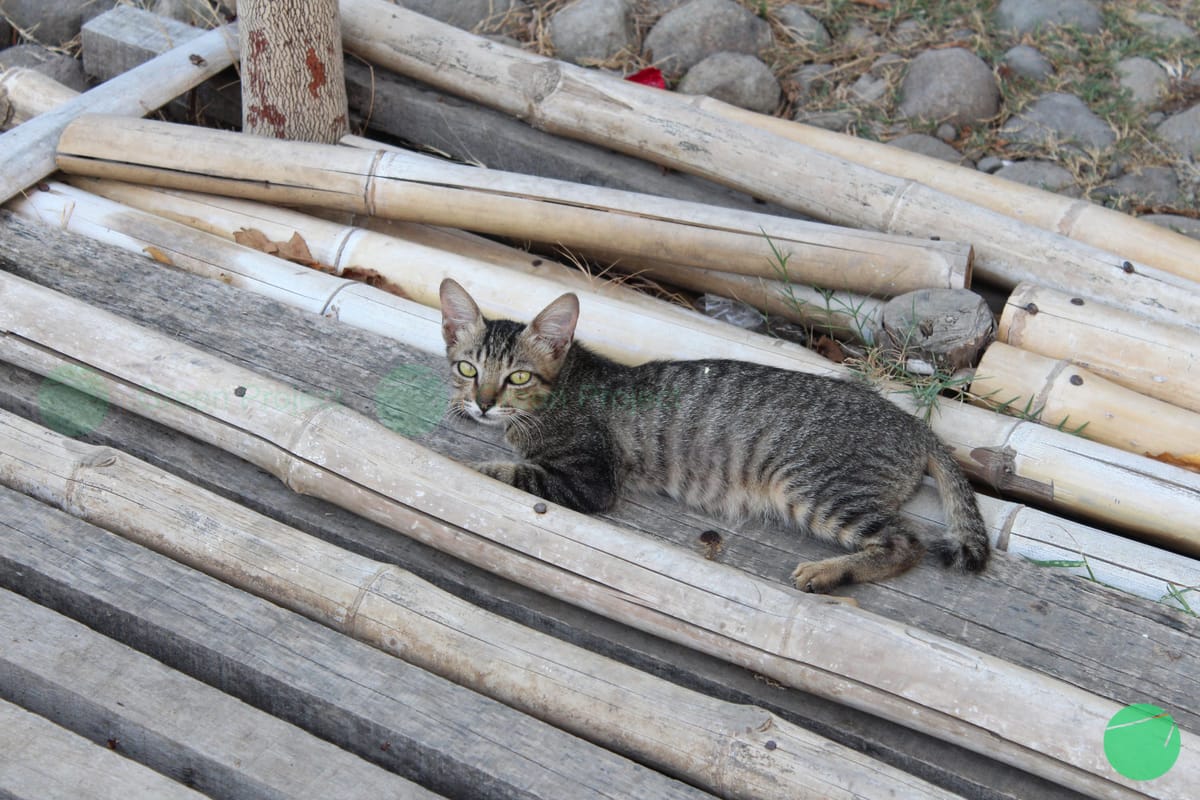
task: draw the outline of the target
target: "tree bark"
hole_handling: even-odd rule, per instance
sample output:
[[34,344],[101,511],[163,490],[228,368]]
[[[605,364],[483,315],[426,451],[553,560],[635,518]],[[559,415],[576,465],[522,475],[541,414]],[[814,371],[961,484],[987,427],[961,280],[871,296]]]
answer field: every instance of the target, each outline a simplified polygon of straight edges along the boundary
[[337,0],[243,0],[239,5],[242,64],[243,132],[283,139],[328,143],[335,143],[348,132],[348,114]]

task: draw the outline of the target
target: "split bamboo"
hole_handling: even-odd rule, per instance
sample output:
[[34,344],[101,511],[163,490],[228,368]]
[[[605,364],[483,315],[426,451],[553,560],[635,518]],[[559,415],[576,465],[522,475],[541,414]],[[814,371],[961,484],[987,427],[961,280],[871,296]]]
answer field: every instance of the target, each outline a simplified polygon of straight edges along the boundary
[[[313,240],[319,254],[354,256],[353,237],[315,237],[304,216],[247,202],[88,179],[75,179],[89,188],[199,226],[210,233],[177,230],[175,223],[105,201],[81,191],[54,184],[12,206],[23,216],[57,225],[137,253],[169,252],[174,264],[261,293],[311,312],[320,309],[344,322],[395,338],[416,349],[440,355],[443,350],[438,312],[367,286],[351,285],[329,275],[316,275],[298,282],[296,267],[278,258],[248,251],[212,234],[227,236],[240,225],[255,224],[283,238],[296,231],[295,225]],[[1087,564],[1092,578],[1150,599],[1162,598],[1167,587],[1200,585],[1200,566],[1192,560],[1020,505],[978,495],[993,540],[1010,553],[1044,561]],[[663,321],[652,338],[660,342],[682,338],[663,335],[669,324],[688,331],[687,339],[701,339],[702,348],[722,346],[705,328],[739,337],[738,352],[745,353],[768,340],[678,310],[639,293],[612,286],[593,286],[594,279],[563,267],[547,271],[549,261],[534,267],[526,254],[458,232],[392,223],[389,227],[420,239],[426,246],[457,247],[465,253],[444,252],[437,259],[430,250],[417,250],[395,241],[390,263],[448,261],[447,272],[462,279],[470,259],[482,257],[494,265],[518,264],[543,277],[568,278],[587,306],[596,289],[609,299],[633,304],[611,312],[611,317],[630,318],[631,309],[669,311],[677,318]],[[944,525],[935,489],[931,486],[906,510],[915,520]],[[515,282],[520,292],[538,291],[537,284],[496,273],[484,289]],[[1011,435],[1010,420],[984,415],[1004,423],[996,441],[1002,446]],[[657,357],[679,357],[684,348],[674,345],[657,350]],[[1107,481],[1123,480],[1124,476],[1110,468],[1099,477]],[[184,246],[195,248],[190,255],[177,255]],[[793,361],[790,367],[807,370],[807,365]],[[1039,464],[1046,456],[1034,456],[1030,462]],[[603,328],[594,335],[612,338]],[[629,361],[628,351],[615,355]],[[550,298],[562,290],[550,288]],[[1040,448],[1053,454],[1053,446]]]
[[[1049,428],[956,403],[940,403],[930,423],[968,471],[1006,495],[1077,514],[1188,553],[1200,553],[1200,536],[1180,524],[1200,499],[1200,476],[1187,470],[1135,456]],[[527,321],[562,292],[564,287],[548,278],[498,272],[487,264],[261,204],[215,197],[184,201],[181,193],[156,193],[138,203],[229,238],[240,228],[255,227],[278,242],[300,232],[315,259],[339,272],[355,266],[379,270],[409,298],[433,307],[437,304],[437,289],[443,277],[454,277],[478,299],[486,315]],[[818,374],[846,374],[846,370],[802,347],[735,328],[661,302],[627,304],[616,297],[578,290],[582,311],[578,330],[581,340],[623,363],[639,363],[659,358],[727,357]],[[424,325],[417,337],[428,343],[441,335],[416,314],[404,317],[405,324]],[[895,387],[888,398],[910,411],[916,411],[911,397]],[[689,335],[678,336],[681,325]]]
[[287,386],[13,276],[0,274],[0,351],[6,360],[45,376],[67,361],[95,369],[91,387],[114,403],[236,452],[299,491],[328,499],[505,576],[636,627],[749,667],[760,673],[949,740],[1092,796],[1186,798],[1200,779],[1200,754],[1184,749],[1173,769],[1150,785],[1114,775],[1098,745],[1079,731],[1101,731],[1120,705],[1065,683],[845,605],[807,596],[680,550],[663,548],[634,533],[556,506],[532,504],[528,495],[438,456],[336,404],[298,396]]
[[1064,359],[1049,358],[995,341],[985,352],[976,370],[970,389],[981,405],[1035,417],[1043,424],[1079,433],[1090,439],[1165,462],[1200,470],[1200,414],[1146,396],[1109,381]]
[[997,334],[999,341],[1055,359],[1064,359],[1139,393],[1200,413],[1200,337],[1194,330],[1149,322],[1126,310],[1041,288],[1024,284],[1013,290],[1002,314]]
[[59,166],[67,172],[293,205],[314,205],[580,248],[602,248],[633,257],[647,257],[725,271],[779,279],[782,267],[775,260],[773,246],[784,255],[789,280],[878,296],[890,296],[925,287],[961,288],[969,282],[970,246],[836,228],[832,226],[726,209],[449,163],[405,151],[368,151],[307,143],[290,142],[162,122],[129,125],[121,118],[94,116],[65,132],[59,143]]
[[[1047,231],[1054,232],[1192,281],[1200,283],[1200,243],[1179,233],[1085,200],[1070,198],[920,154],[876,142],[742,109],[705,96],[693,96],[688,100],[701,110],[778,135],[856,164],[921,183]],[[1004,282],[994,275],[993,279],[1011,289],[1015,282]]]
[[136,115],[149,113],[232,64],[237,51],[235,26],[228,26],[210,31],[135,68],[19,126],[0,135],[0,202],[3,202],[56,170],[54,154],[59,135],[67,123],[81,114],[89,112]]
[[1026,280],[1136,309],[1143,315],[1200,329],[1200,290],[1192,282],[1150,266],[1114,254],[1026,224],[907,179],[893,177],[766,132],[695,109],[687,98],[664,92],[650,92],[627,81],[497,44],[379,0],[341,0],[344,44],[348,51],[409,77],[519,117],[544,130],[584,140],[699,175],[827,221],[894,233],[968,241],[974,246],[977,277],[1010,285]]
[[356,555],[261,515],[116,450],[76,442],[0,410],[0,480],[11,487],[233,585],[370,644],[415,665],[721,796],[744,798],[846,798],[894,794],[951,798],[949,793],[761,710],[711,698],[478,608],[400,568]]

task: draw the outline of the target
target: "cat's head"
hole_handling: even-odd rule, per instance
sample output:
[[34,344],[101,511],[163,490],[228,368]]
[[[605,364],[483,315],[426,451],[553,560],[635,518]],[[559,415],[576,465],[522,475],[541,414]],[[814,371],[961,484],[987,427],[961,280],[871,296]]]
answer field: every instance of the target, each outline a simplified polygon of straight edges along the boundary
[[574,294],[565,294],[547,306],[527,325],[506,320],[486,320],[469,294],[456,282],[447,277],[440,286],[443,337],[446,343],[453,384],[452,409],[481,422],[493,424],[508,424],[538,410],[548,398],[570,348],[579,312],[578,300]]

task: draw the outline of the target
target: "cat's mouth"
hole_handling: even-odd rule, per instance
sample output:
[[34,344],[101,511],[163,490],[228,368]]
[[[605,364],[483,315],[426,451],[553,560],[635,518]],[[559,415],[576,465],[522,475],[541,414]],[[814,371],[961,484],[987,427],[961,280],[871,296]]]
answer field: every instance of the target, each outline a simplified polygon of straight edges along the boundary
[[468,413],[471,418],[477,422],[486,425],[498,427],[504,427],[509,421],[511,416],[505,409],[494,406],[485,411],[481,410],[477,404],[473,403],[469,403],[466,407]]

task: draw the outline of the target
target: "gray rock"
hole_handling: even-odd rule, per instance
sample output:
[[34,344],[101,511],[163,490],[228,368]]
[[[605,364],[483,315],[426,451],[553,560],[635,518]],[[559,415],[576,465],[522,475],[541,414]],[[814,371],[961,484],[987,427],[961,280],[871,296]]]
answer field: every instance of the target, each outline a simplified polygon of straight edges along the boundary
[[1019,34],[1031,33],[1040,28],[1054,25],[1063,26],[1074,26],[1087,33],[1098,33],[1104,24],[1099,8],[1087,0],[1002,0],[997,8],[995,16],[997,27],[1006,31],[1014,31]]
[[1141,56],[1123,59],[1117,63],[1116,68],[1120,86],[1129,91],[1131,100],[1138,110],[1147,110],[1157,104],[1169,88],[1169,79],[1166,71],[1160,64]]
[[1200,103],[1182,112],[1172,115],[1156,128],[1159,139],[1176,155],[1182,158],[1200,159]]
[[1174,18],[1146,12],[1136,12],[1132,18],[1133,23],[1147,32],[1159,38],[1168,40],[1189,39],[1196,35],[1193,29],[1187,24],[1181,20]]
[[114,6],[117,0],[0,0],[0,9],[13,25],[25,31],[37,42],[52,47],[60,46],[78,35],[83,23]]
[[831,85],[825,78],[835,68],[830,64],[807,64],[794,71],[789,77],[796,85],[799,91],[797,99],[802,103],[827,92]]
[[959,134],[957,127],[948,123],[941,123],[935,130],[934,136],[938,139],[944,142],[951,142],[957,139]]
[[639,6],[638,11],[645,16],[653,18],[658,17],[686,3],[689,0],[639,0]]
[[858,102],[865,104],[874,104],[883,99],[888,93],[890,84],[886,78],[876,77],[869,72],[861,75],[849,88],[849,92],[852,98]]
[[411,10],[465,30],[477,32],[493,32],[499,30],[510,13],[523,10],[526,6],[521,0],[403,0],[402,5]]
[[918,20],[912,19],[908,19],[901,22],[894,27],[891,34],[893,42],[897,45],[902,47],[915,44],[925,37],[926,34],[924,26]]
[[911,152],[917,153],[952,163],[970,165],[969,160],[947,143],[937,138],[925,134],[913,133],[892,140],[887,144]]
[[628,0],[580,0],[556,12],[550,19],[550,38],[558,58],[578,63],[586,61],[604,61],[626,48],[633,47],[635,36],[632,13]]
[[1001,128],[1000,134],[1011,141],[1041,147],[1052,147],[1068,145],[1087,150],[1102,150],[1115,142],[1115,134],[1106,122],[1090,110],[1082,100],[1073,95],[1062,93],[1050,93],[1043,95],[1022,112],[1009,119]]
[[1164,214],[1149,214],[1138,218],[1161,226],[1195,239],[1200,240],[1200,219],[1178,215]]
[[793,3],[789,3],[775,11],[775,18],[786,28],[789,35],[794,41],[813,49],[821,49],[829,46],[832,40],[830,35],[823,23],[803,8]]
[[1122,206],[1129,204],[1157,206],[1171,206],[1176,204],[1180,198],[1178,179],[1174,170],[1168,167],[1146,167],[1136,172],[1130,172],[1092,192],[1092,199],[1099,202],[1110,201],[1123,201]]
[[978,56],[961,47],[924,51],[912,61],[900,89],[901,98],[899,113],[905,117],[970,125],[993,117],[999,112],[1000,94],[993,72]]
[[679,84],[678,91],[685,94],[703,94],[740,107],[763,113],[773,112],[781,99],[781,88],[768,66],[755,57],[747,54],[722,52],[709,56],[690,69]]
[[1002,58],[1002,62],[1014,75],[1031,80],[1041,80],[1053,74],[1054,69],[1050,62],[1034,47],[1027,45],[1017,45],[1006,52]]
[[1060,192],[1077,188],[1074,177],[1068,170],[1052,162],[1040,160],[1022,160],[1003,167],[993,173],[996,176],[1052,192]]
[[891,78],[895,76],[899,76],[907,63],[907,59],[900,55],[895,53],[885,53],[874,61],[868,70],[869,74],[876,77],[880,77]]
[[982,158],[978,161],[977,166],[978,170],[989,174],[993,174],[1005,166],[1005,161],[998,157],[989,155]]
[[854,24],[844,33],[840,40],[841,46],[850,52],[859,53],[873,51],[882,45],[883,39],[868,26],[861,24]]
[[772,38],[770,27],[767,22],[731,0],[693,0],[665,14],[646,35],[643,45],[643,54],[650,58],[665,71],[674,73],[688,70],[705,58],[719,52],[733,52],[754,55],[771,44]]
[[219,18],[214,15],[213,4],[207,0],[156,0],[146,7],[155,14],[168,17],[193,26],[202,27],[210,26]]
[[37,44],[19,44],[0,51],[0,72],[8,68],[19,67],[28,68],[41,73],[77,91],[87,91],[88,85],[82,63],[78,60],[59,52],[55,52]]
[[827,111],[809,112],[798,110],[793,117],[795,121],[829,130],[844,131],[858,119],[858,114],[854,110],[846,109]]

